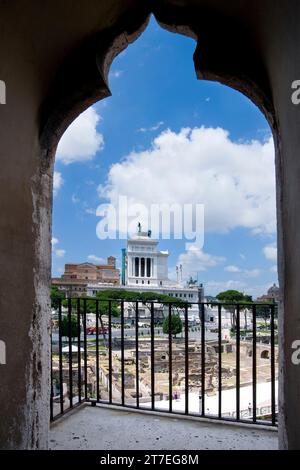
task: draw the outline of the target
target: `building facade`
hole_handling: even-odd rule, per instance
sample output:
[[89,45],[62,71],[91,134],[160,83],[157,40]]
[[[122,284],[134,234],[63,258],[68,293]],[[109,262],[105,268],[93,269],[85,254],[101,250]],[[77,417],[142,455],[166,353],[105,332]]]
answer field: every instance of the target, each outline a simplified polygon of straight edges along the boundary
[[[147,232],[142,232],[139,225],[139,229],[136,235],[127,241],[127,248],[122,250],[122,286],[108,286],[99,282],[89,282],[86,288],[87,295],[92,297],[96,296],[97,292],[108,289],[122,289],[133,292],[153,292],[191,303],[203,302],[204,296],[203,284],[195,285],[195,283],[184,284],[182,278],[182,266],[176,268],[177,274],[177,281],[170,280],[168,276],[168,261],[169,253],[166,251],[158,251],[158,241],[151,238],[151,231]],[[198,315],[199,311],[198,304],[189,309],[189,315]],[[127,315],[130,316],[130,308],[126,310]]]
[[280,297],[280,293],[279,286],[278,288],[274,282],[273,286],[272,286],[268,289],[267,294],[262,295],[262,296],[257,298],[258,301],[271,302],[279,302]]
[[94,283],[105,284],[106,288],[114,286],[119,286],[120,282],[120,274],[119,269],[116,268],[116,258],[111,256],[107,258],[107,264],[96,264],[85,262],[87,263],[71,263],[65,264],[65,270],[61,278],[52,278],[52,285],[56,286],[61,290],[66,292],[67,297],[74,297],[88,294],[87,293],[87,287],[89,283]]
[[145,285],[152,287],[166,287],[170,282],[168,279],[168,259],[169,253],[166,251],[160,251],[157,249],[158,241],[151,238],[151,231],[147,232],[142,232],[140,229],[134,238],[128,240],[127,244],[126,261],[125,267],[126,271],[125,282],[127,286]]

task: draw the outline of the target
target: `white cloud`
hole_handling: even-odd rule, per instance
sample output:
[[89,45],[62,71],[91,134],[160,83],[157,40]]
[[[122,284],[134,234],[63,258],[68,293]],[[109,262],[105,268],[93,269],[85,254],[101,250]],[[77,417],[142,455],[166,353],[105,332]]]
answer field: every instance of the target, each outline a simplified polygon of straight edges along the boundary
[[238,267],[233,265],[229,265],[224,268],[224,271],[232,273],[240,273],[240,277],[241,276],[248,278],[253,278],[257,277],[261,274],[261,270],[257,268],[251,269],[243,269],[243,270]]
[[103,258],[99,257],[98,257],[95,255],[88,255],[88,257],[87,257],[89,261],[97,263],[103,263],[106,261]]
[[65,255],[66,251],[62,249],[55,249],[57,250],[53,250],[55,251],[55,255],[58,257],[63,257]]
[[110,168],[106,185],[98,187],[100,197],[105,198],[117,208],[119,195],[127,196],[129,204],[140,203],[149,208],[152,203],[205,204],[205,231],[224,233],[238,227],[244,227],[254,233],[276,233],[274,150],[273,140],[263,143],[256,141],[236,143],[230,140],[228,132],[220,128],[183,129],[178,133],[168,130],[160,134],[153,142],[152,147],[147,150],[132,153]]
[[88,186],[94,186],[96,184],[94,180],[89,179],[85,181],[85,184]]
[[96,209],[90,208],[86,208],[85,211],[87,214],[94,215],[96,214]]
[[54,171],[53,184],[53,192],[55,196],[57,194],[59,190],[62,186],[64,182],[64,181],[60,172]]
[[238,267],[233,265],[228,265],[230,266],[226,266],[224,269],[224,271],[234,273],[239,273],[241,271],[239,267],[238,269]]
[[148,131],[152,132],[158,130],[162,125],[163,127],[164,123],[163,121],[159,121],[158,123],[148,128],[142,127],[137,130],[137,132],[143,132],[141,133],[150,132]]
[[79,203],[80,202],[80,198],[74,194],[73,194],[71,198],[72,202],[75,204]]
[[246,283],[242,281],[235,280],[217,281],[212,280],[212,281],[207,282],[204,284],[205,294],[208,295],[216,295],[221,292],[228,290],[236,290],[243,291],[246,287]]
[[66,252],[65,250],[60,248],[56,248],[56,247],[59,243],[59,241],[56,237],[52,237],[51,243],[52,245],[52,252],[55,256],[59,257],[63,257],[64,256]]
[[57,160],[61,161],[65,165],[76,162],[84,162],[92,160],[98,151],[102,150],[104,146],[104,142],[103,135],[97,131],[97,125],[100,119],[100,117],[94,108],[90,107],[73,121],[60,140],[57,150]]
[[115,78],[119,78],[123,73],[123,71],[121,70],[117,70],[110,73],[111,78],[112,77]]
[[272,273],[276,273],[277,275],[278,268],[277,270],[277,265],[273,265],[270,269],[270,270]]
[[265,257],[267,260],[276,262],[277,260],[277,248],[275,244],[271,244],[266,246],[263,248],[263,253]]
[[258,277],[261,273],[261,270],[256,268],[255,269],[247,270],[244,271],[245,276],[249,278],[254,278]]
[[206,253],[194,246],[192,246],[185,252],[180,254],[177,261],[177,265],[182,265],[183,269],[183,275],[185,279],[191,276],[195,276],[199,271],[205,271],[209,268],[217,266],[223,263],[226,259],[225,257],[217,256]]

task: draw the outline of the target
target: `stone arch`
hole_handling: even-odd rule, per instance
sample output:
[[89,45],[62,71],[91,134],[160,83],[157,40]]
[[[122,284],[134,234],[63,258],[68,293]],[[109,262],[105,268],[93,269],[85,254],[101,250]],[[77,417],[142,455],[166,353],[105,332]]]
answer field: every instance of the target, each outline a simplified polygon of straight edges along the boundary
[[[300,294],[296,281],[300,274],[299,256],[295,255],[295,247],[299,246],[299,224],[298,220],[300,193],[297,177],[300,171],[296,148],[300,146],[298,108],[290,104],[290,84],[300,76],[299,56],[300,50],[299,24],[300,6],[297,0],[244,2],[240,0],[125,0],[90,1],[87,8],[85,0],[78,0],[73,9],[69,11],[69,3],[44,0],[42,9],[36,2],[1,2],[0,26],[2,31],[0,77],[7,85],[7,102],[0,110],[4,117],[0,127],[0,144],[4,155],[1,172],[5,184],[0,195],[5,229],[0,232],[1,264],[6,267],[6,295],[0,298],[0,311],[11,312],[11,320],[19,324],[21,335],[10,335],[5,314],[0,320],[0,328],[7,345],[11,369],[3,367],[2,376],[4,383],[14,383],[13,399],[8,400],[8,387],[0,391],[0,397],[5,403],[4,426],[0,426],[1,448],[45,448],[47,444],[49,389],[47,366],[49,362],[49,301],[52,177],[54,156],[57,144],[66,127],[85,109],[99,99],[109,95],[106,72],[115,55],[136,39],[147,23],[149,14],[153,13],[161,26],[172,32],[189,35],[198,41],[193,60],[198,78],[219,81],[242,92],[254,102],[265,115],[272,129],[276,150],[279,270],[282,309],[279,321],[281,354],[279,368],[281,374],[279,415],[281,447],[295,449],[300,447],[298,392],[300,384],[300,374],[290,360],[290,345],[300,335],[299,318]],[[15,279],[22,279],[21,288],[15,292]],[[11,368],[17,380],[12,380]],[[22,318],[18,315],[22,304]]]
[[[233,19],[220,17],[213,11],[204,8],[200,17],[195,17],[192,9],[177,5],[170,1],[153,0],[142,2],[129,13],[125,13],[116,24],[83,40],[77,47],[68,54],[53,80],[46,97],[41,107],[40,118],[40,139],[42,164],[45,169],[52,165],[58,142],[67,128],[79,114],[95,103],[111,95],[108,82],[108,73],[114,58],[138,38],[147,27],[151,14],[153,14],[159,25],[168,31],[190,37],[195,40],[195,50],[193,58],[196,76],[200,80],[217,81],[239,91],[251,100],[265,116],[272,130],[277,154],[279,150],[277,143],[277,126],[271,92],[265,67],[251,44],[251,34],[248,38],[249,31],[245,32],[239,21]],[[244,56],[237,56],[238,49],[234,46],[238,38],[244,39]]]
[[[278,129],[267,75],[262,62],[253,50],[250,39],[237,21],[227,18],[225,22],[213,12],[204,9],[199,24],[191,11],[167,1],[162,7],[160,1],[154,1],[151,8],[145,7],[137,8],[134,14],[124,15],[117,24],[86,39],[66,58],[55,78],[41,109],[41,121],[40,136],[42,167],[50,177],[53,171],[55,152],[59,141],[65,130],[78,115],[96,102],[111,96],[108,81],[109,70],[114,58],[138,38],[147,27],[151,14],[154,15],[159,25],[170,32],[187,36],[195,39],[195,49],[193,57],[195,72],[198,80],[216,81],[235,89],[243,94],[257,106],[267,119],[273,134],[277,161],[279,160]],[[237,66],[237,57],[234,45],[238,36],[246,38],[244,56]],[[81,74],[76,74],[80,65],[85,72]],[[216,22],[212,31],[208,26]],[[225,37],[227,38],[225,42],[219,40]],[[253,75],[253,71],[258,72],[258,76]],[[218,29],[217,40],[214,34]],[[77,79],[72,82],[74,75]]]

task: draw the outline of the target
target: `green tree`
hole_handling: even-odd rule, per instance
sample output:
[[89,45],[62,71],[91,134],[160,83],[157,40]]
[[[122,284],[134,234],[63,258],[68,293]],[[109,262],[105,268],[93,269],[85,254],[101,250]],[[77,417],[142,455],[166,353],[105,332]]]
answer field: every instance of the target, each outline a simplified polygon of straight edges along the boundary
[[[218,301],[229,305],[225,305],[225,309],[230,312],[231,316],[231,325],[234,330],[236,327],[236,308],[235,304],[249,304],[249,307],[252,303],[252,297],[241,292],[234,290],[228,290],[218,294],[216,297]],[[241,310],[244,310],[245,318],[245,328],[247,329],[247,309],[246,305],[241,307]]]
[[136,308],[136,301],[138,301],[150,310],[152,302],[163,305],[172,302],[172,307],[178,311],[184,307],[185,303],[182,299],[176,299],[154,292],[134,292],[123,289],[107,289],[96,293],[96,298],[91,297],[71,299],[64,299],[62,303],[64,307],[68,308],[70,301],[71,305],[71,312],[77,315],[79,310],[81,317],[84,313],[84,305],[86,305],[86,313],[96,313],[96,299],[98,300],[98,316],[102,331],[104,342],[106,341],[106,335],[103,325],[103,316],[107,316],[109,313],[109,305],[111,305],[111,313],[113,317],[118,317],[121,313],[121,301],[126,302],[135,312]]
[[[106,341],[106,335],[103,322],[103,316],[107,316],[109,313],[109,300],[107,299],[112,299],[111,294],[112,291],[106,290],[108,291],[102,291],[97,293],[96,298],[91,298],[91,297],[71,299],[72,300],[66,299],[62,302],[64,307],[68,308],[70,301],[71,303],[71,310],[73,314],[77,316],[79,311],[83,323],[84,312],[88,313],[92,313],[96,314],[96,300],[98,298],[98,316],[100,324],[102,328],[102,334],[104,342]],[[120,305],[116,302],[111,301],[111,313],[114,318],[120,315]]]
[[[171,333],[175,338],[177,334],[178,334],[182,332],[183,325],[179,315],[177,314],[171,314]],[[169,334],[170,330],[170,325],[169,316],[168,316],[164,319],[163,326],[163,333],[165,334]]]
[[122,300],[127,303],[132,310],[136,312],[136,302],[143,304],[150,312],[152,303],[160,304],[161,308],[164,304],[172,303],[172,308],[181,309],[185,304],[182,299],[178,299],[170,298],[169,296],[157,293],[158,292],[136,292],[128,291],[124,289],[117,289],[109,290],[109,289],[97,293],[97,298],[101,300],[102,299],[101,305],[104,310],[108,308],[108,302],[104,302],[108,299],[112,299],[112,310],[114,309],[113,316],[117,316],[120,315],[120,302],[113,302],[113,298],[119,301]]
[[57,310],[59,306],[59,300],[63,301],[65,299],[65,295],[64,292],[60,291],[57,286],[51,286],[50,296],[51,300],[51,306],[52,308]]
[[[71,338],[77,338],[78,336],[78,326],[77,319],[76,315],[72,314],[71,315],[71,322],[69,326],[69,316],[67,315],[63,315],[61,324],[61,328],[62,336],[69,337],[69,333],[71,333]],[[71,331],[69,329],[70,327]]]
[[[113,299],[118,299],[118,297],[113,295],[113,290],[104,290],[106,291],[98,292],[96,295],[96,299],[98,299],[99,311],[99,318],[101,323],[102,321],[102,316],[105,315],[105,316],[109,315],[109,310],[111,313],[112,317],[116,317],[120,316],[121,312],[120,303],[116,301],[113,301]],[[91,306],[90,312],[96,312],[96,302],[90,299],[90,303],[94,305]],[[111,305],[111,310],[110,310],[109,305],[110,303]],[[94,310],[91,309],[94,308]]]
[[265,327],[267,330],[267,322],[270,318],[271,314],[270,302],[265,301],[261,301],[257,306],[256,304],[256,313],[257,317],[260,317],[264,319],[265,323]]

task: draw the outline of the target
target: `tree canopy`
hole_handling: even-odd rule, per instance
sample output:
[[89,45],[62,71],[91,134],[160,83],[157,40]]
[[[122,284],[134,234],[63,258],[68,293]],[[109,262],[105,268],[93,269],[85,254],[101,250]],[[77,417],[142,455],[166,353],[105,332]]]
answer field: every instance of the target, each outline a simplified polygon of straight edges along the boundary
[[181,299],[175,299],[166,295],[160,294],[156,292],[134,292],[123,289],[108,289],[97,292],[96,297],[91,297],[71,299],[63,299],[62,305],[67,308],[70,301],[72,312],[76,313],[80,310],[80,314],[84,314],[84,305],[86,305],[86,313],[96,313],[96,298],[98,301],[98,311],[100,319],[103,315],[106,316],[109,314],[109,303],[111,306],[111,313],[114,318],[120,316],[121,310],[121,305],[120,301],[131,303],[133,308],[135,308],[135,302],[138,301],[150,309],[151,303],[166,304],[171,303],[173,308],[178,309],[182,308],[187,304]]
[[171,334],[176,337],[176,335],[182,332],[183,325],[179,315],[177,314],[172,314],[171,317],[171,321],[168,320],[170,320],[168,315],[164,320],[163,325],[163,333],[165,334],[169,334],[170,330],[170,322],[171,324]]
[[[70,332],[71,334],[71,338],[75,338],[78,337],[78,321],[76,315],[72,314],[71,317],[71,323],[69,326],[69,319],[68,315],[63,315],[61,325],[62,336],[65,337],[63,336],[69,337]],[[71,329],[71,331],[68,330]]]
[[251,305],[253,301],[252,302],[252,297],[241,292],[234,290],[228,290],[220,293],[216,296],[217,300],[225,304],[225,308],[226,310],[230,312],[231,316],[231,325],[235,330],[236,324],[236,313],[237,315],[235,304],[246,304],[241,306],[241,310],[245,310],[245,320],[247,324],[246,312],[247,304]]
[[65,293],[59,290],[57,286],[53,286],[52,284],[50,293],[51,303],[51,307],[54,309],[58,309],[59,305],[59,300],[63,301],[65,298]]
[[168,303],[172,302],[173,305],[182,305],[185,303],[180,299],[174,299],[167,295],[156,293],[158,292],[137,292],[129,291],[125,289],[106,289],[108,290],[101,291],[97,293],[96,297],[101,300],[106,299],[111,299],[122,300],[128,302],[133,302],[137,301],[141,302],[145,304],[151,302],[164,303]]
[[252,303],[252,297],[241,292],[234,290],[228,290],[218,294],[216,297],[220,302],[226,303],[230,303],[234,304],[239,303]]

